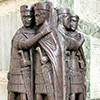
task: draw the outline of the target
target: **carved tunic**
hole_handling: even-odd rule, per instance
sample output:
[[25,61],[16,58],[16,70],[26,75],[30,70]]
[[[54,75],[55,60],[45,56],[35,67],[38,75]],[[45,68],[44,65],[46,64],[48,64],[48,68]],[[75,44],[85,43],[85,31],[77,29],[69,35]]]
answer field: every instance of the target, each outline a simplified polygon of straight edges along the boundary
[[[39,41],[39,44],[42,50],[44,50],[44,51],[47,56],[49,60],[46,64],[47,65],[42,65],[45,67],[42,69],[46,69],[44,70],[45,76],[47,78],[45,78],[47,82],[46,88],[47,88],[49,94],[51,92],[53,96],[55,92],[55,100],[62,100],[63,96],[63,87],[62,83],[63,85],[62,71],[62,67],[61,54],[59,42],[56,37],[56,33],[52,31],[52,32],[47,35]],[[46,25],[45,23],[43,27],[46,27],[47,23]],[[47,75],[45,74],[48,73]],[[50,78],[49,76],[50,74]],[[53,82],[53,86],[52,84]]]
[[35,75],[36,75],[35,78],[35,84],[36,88],[35,92],[38,93],[47,93],[45,84],[42,70],[41,62],[40,57],[40,55],[37,51],[36,53],[36,63],[35,72],[36,70]]
[[[80,42],[82,38],[82,34],[78,33],[74,32],[76,33],[70,34],[69,32],[69,39],[67,39],[66,46],[67,44],[66,49],[66,58],[65,56],[66,60],[65,58],[66,62],[66,77],[68,81],[67,82],[68,87],[67,90],[70,90],[70,93],[80,93],[85,92],[85,83],[84,85],[85,79],[85,60],[83,51],[81,46],[83,43],[79,45],[78,43]],[[83,41],[84,43],[84,38]]]
[[[12,92],[18,92],[22,93],[21,92],[25,93],[27,92],[25,91],[30,92],[30,64],[24,67],[21,66],[21,59],[22,59],[20,54],[18,53],[20,49],[21,51],[22,49],[25,59],[26,60],[30,61],[30,45],[28,48],[27,42],[26,42],[29,37],[33,36],[33,34],[27,34],[25,33],[23,28],[22,28],[18,30],[13,38],[12,43],[11,56],[10,69],[9,74],[10,72],[10,77],[8,83],[8,90]],[[27,88],[25,85],[25,84],[28,86]]]
[[[36,74],[35,78],[35,82],[36,86],[35,84],[36,88],[35,92],[37,93],[44,94],[48,94],[49,92],[48,93],[49,89],[47,88],[53,85],[53,81],[52,74],[51,65],[49,61],[45,62],[47,63],[42,64],[41,61],[40,55],[39,52],[36,52],[36,70],[35,74],[36,72],[35,76]],[[45,50],[41,50],[44,57],[46,55],[44,51]]]

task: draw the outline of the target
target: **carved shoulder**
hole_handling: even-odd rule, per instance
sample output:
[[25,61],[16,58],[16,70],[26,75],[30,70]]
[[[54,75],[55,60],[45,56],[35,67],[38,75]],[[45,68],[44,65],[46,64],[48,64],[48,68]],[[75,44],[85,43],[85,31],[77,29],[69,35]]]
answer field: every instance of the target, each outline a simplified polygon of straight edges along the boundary
[[22,32],[22,28],[19,28],[16,32],[16,34],[20,34]]
[[12,39],[13,42],[13,38],[14,39],[16,35],[20,34],[22,32],[22,28],[21,28],[17,30]]

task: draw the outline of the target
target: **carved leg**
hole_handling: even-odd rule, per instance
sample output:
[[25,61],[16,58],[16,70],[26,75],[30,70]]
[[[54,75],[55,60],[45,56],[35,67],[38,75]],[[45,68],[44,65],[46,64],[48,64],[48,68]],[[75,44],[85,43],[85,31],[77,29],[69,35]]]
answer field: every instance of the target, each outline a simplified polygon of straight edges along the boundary
[[20,93],[15,93],[15,97],[14,100],[20,100]]
[[47,95],[46,97],[45,95],[44,100],[48,100]]
[[75,94],[72,94],[71,96],[71,100],[75,100],[76,96],[75,98]]
[[[20,93],[16,93],[16,92],[10,92],[8,93],[8,100],[22,100],[22,99],[20,99]],[[24,99],[23,100],[24,100]],[[26,99],[25,99],[26,100]]]
[[54,97],[54,95],[53,94],[49,94],[47,95],[48,99],[46,100],[55,100]]
[[40,94],[36,94],[36,100],[43,100],[43,96]]
[[8,92],[8,100],[15,100],[14,97],[15,97],[14,92]]
[[77,100],[85,100],[84,97],[83,93],[80,93],[78,98],[80,98]]
[[17,100],[27,100],[26,94],[25,93],[21,93],[20,95],[20,99]]

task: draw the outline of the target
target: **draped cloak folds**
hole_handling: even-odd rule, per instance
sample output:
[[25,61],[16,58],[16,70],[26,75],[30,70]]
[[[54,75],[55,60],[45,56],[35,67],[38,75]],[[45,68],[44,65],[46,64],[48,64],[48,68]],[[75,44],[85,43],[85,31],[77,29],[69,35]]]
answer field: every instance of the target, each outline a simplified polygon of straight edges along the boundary
[[[40,40],[39,43],[42,49],[44,49],[44,50],[46,53],[51,63],[52,69],[51,67],[53,74],[53,82],[54,84],[53,83],[54,89],[55,100],[63,100],[63,79],[62,75],[63,77],[62,69],[61,50],[59,42],[56,35],[58,33],[55,31],[51,31],[51,32]],[[47,27],[48,23],[45,23],[43,26],[43,27]]]

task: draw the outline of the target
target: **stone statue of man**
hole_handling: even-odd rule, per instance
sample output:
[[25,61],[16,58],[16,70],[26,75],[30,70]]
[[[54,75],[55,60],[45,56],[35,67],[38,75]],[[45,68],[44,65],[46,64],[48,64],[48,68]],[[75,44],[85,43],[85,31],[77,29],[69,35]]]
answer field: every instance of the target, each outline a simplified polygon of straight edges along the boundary
[[34,79],[33,78],[34,75],[33,70],[34,65],[33,67],[32,54],[33,56],[31,48],[35,48],[35,45],[37,41],[47,34],[48,34],[48,32],[42,33],[41,32],[38,34],[35,33],[35,25],[34,21],[35,21],[34,17],[34,13],[33,6],[27,5],[22,5],[20,8],[21,16],[23,24],[23,27],[22,27],[17,31],[12,40],[11,58],[10,63],[10,67],[8,79],[8,100],[33,100],[33,90],[32,92],[34,85],[33,87],[33,82],[30,82]]
[[15,34],[12,39],[11,58],[10,63],[10,67],[8,75],[8,100],[85,100],[86,98],[85,74],[86,68],[86,64],[83,50],[82,46],[84,42],[84,36],[78,32],[76,30],[78,25],[79,17],[75,14],[70,14],[70,10],[67,8],[63,8],[56,10],[53,5],[52,2],[46,1],[47,2],[42,2],[36,3],[33,5],[22,5],[20,8],[21,17],[23,25]]
[[65,58],[66,58],[65,54],[65,50],[66,44],[65,45],[66,39],[65,40],[66,36],[68,33],[70,29],[70,10],[67,8],[61,8],[57,10],[58,14],[58,32],[59,30],[58,34],[58,38],[60,42],[62,55],[62,60],[63,66],[62,64],[63,68],[63,77],[64,83],[62,84],[64,84],[63,88],[64,92],[64,95],[63,100],[65,100],[65,98],[69,97],[67,96],[69,92],[68,84],[69,82],[66,76],[66,63]]
[[85,63],[85,59],[83,51],[82,46],[84,42],[84,36],[76,31],[78,25],[79,17],[77,15],[73,14],[71,16],[70,26],[70,30],[72,30],[68,32],[66,40],[66,60],[65,58],[66,64],[66,76],[69,83],[66,85],[69,87],[69,91],[66,100],[84,100],[86,99],[85,95],[86,91],[85,88],[86,90],[85,83],[85,68],[86,64]]
[[[63,85],[62,78],[62,69],[61,56],[60,45],[56,35],[56,31],[57,30],[53,29],[51,22],[53,23],[52,21],[56,19],[53,19],[56,14],[54,12],[54,14],[52,13],[54,9],[52,3],[50,2],[44,2],[42,3],[38,3],[34,4],[35,15],[35,19],[36,25],[38,27],[37,34],[38,34],[41,32],[43,32],[44,35],[45,30],[49,30],[48,31],[49,34],[45,36],[41,39],[38,42],[36,50],[37,50],[36,57],[36,75],[35,79],[36,79],[35,83],[36,95],[36,100],[62,100],[63,96],[63,88],[62,83]],[[55,22],[54,24],[56,24]],[[54,16],[51,16],[52,15]]]

